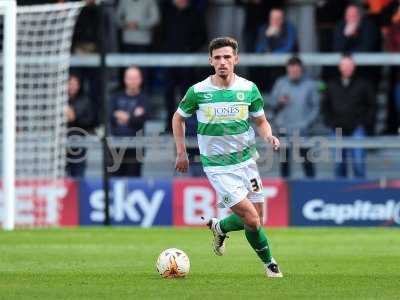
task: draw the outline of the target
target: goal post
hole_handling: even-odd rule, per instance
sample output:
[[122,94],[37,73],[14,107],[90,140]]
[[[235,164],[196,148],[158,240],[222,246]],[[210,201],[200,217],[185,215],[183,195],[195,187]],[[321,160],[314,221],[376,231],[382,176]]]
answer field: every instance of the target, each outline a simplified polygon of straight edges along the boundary
[[3,30],[3,102],[8,104],[3,106],[3,155],[2,159],[3,165],[2,175],[3,179],[2,184],[3,184],[4,230],[13,230],[15,225],[15,154],[16,128],[15,124],[16,116],[16,23],[17,9],[15,0],[0,1],[0,12],[4,15]]
[[[18,220],[18,215],[16,211],[20,202],[18,197],[22,197],[22,202],[27,200],[26,192],[27,188],[34,190],[50,182],[64,179],[66,158],[66,146],[67,130],[64,109],[68,100],[67,86],[69,73],[70,50],[75,22],[80,10],[84,6],[84,2],[76,2],[28,6],[16,6],[16,0],[0,1],[0,30],[1,54],[0,107],[2,144],[1,148],[2,172],[2,193],[0,201],[0,226],[5,230],[13,230]],[[31,202],[40,202],[35,191],[31,193]],[[43,222],[43,226],[51,226],[47,223]]]

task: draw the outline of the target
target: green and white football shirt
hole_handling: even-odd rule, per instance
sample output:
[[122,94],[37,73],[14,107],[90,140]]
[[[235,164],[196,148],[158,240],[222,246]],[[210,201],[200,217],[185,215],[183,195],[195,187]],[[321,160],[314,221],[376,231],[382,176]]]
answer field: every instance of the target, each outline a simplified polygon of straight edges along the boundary
[[179,105],[177,112],[184,117],[189,117],[196,111],[198,124],[197,128],[197,132],[201,161],[205,170],[208,171],[226,170],[245,165],[258,155],[255,146],[255,133],[249,122],[249,116],[257,117],[264,114],[263,106],[264,102],[258,89],[254,83],[236,75],[234,82],[229,88],[223,89],[212,84],[210,77],[190,87]]

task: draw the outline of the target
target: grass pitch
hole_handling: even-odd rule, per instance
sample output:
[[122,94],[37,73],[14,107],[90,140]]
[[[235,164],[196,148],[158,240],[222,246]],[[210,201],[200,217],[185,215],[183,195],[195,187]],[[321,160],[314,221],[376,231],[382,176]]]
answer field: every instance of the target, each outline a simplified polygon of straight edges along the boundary
[[[285,277],[281,279],[269,279],[264,276],[262,265],[249,247],[242,232],[231,233],[227,243],[227,254],[222,257],[214,256],[210,247],[211,233],[205,229],[178,229],[164,228],[148,229],[126,228],[79,228],[54,230],[20,230],[13,232],[0,232],[0,299],[219,299],[400,299],[400,229],[326,229],[322,228],[306,229],[295,228],[266,230],[272,242],[274,256],[278,261]],[[189,255],[191,262],[191,272],[186,279],[161,279],[155,269],[155,262],[159,252],[170,247],[180,248]]]

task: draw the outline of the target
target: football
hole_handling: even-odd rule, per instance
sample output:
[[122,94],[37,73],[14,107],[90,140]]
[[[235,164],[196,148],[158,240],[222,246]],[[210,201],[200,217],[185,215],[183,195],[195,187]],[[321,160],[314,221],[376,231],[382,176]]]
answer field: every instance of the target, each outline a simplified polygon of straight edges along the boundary
[[162,277],[167,278],[173,278],[182,277],[186,276],[189,272],[190,268],[190,263],[189,258],[185,252],[179,249],[174,248],[170,248],[165,250],[159,255],[156,263],[156,267],[158,272]]

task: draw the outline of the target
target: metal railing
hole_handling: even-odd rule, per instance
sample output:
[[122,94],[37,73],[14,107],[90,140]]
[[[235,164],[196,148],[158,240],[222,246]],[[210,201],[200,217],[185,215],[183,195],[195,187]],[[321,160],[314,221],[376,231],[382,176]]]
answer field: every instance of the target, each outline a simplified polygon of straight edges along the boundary
[[[208,53],[183,54],[179,53],[173,54],[123,54],[116,53],[112,54],[108,54],[106,58],[106,67],[126,67],[132,65],[136,65],[142,67],[205,67],[209,66],[208,57]],[[400,65],[400,53],[355,53],[353,56],[357,65],[368,66],[389,66]],[[284,66],[290,54],[245,54],[240,54],[240,66]],[[341,53],[331,53],[327,54],[317,53],[300,53],[299,56],[303,61],[305,65],[314,66],[333,66],[337,65],[341,57]],[[71,57],[71,66],[76,67],[97,67],[101,64],[99,55],[75,55]]]

